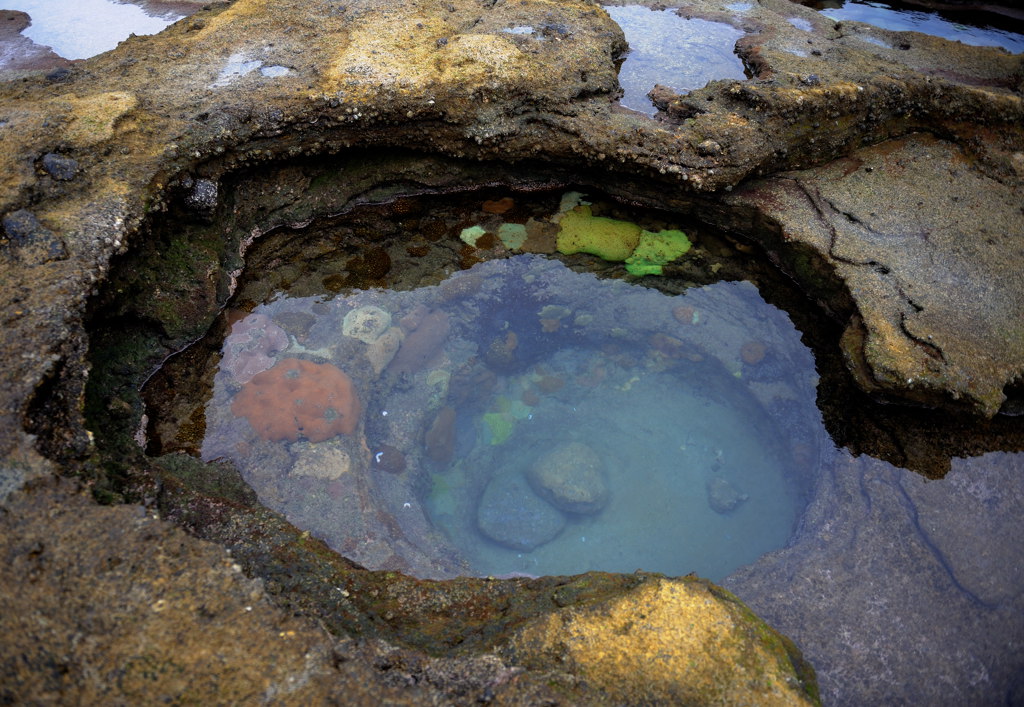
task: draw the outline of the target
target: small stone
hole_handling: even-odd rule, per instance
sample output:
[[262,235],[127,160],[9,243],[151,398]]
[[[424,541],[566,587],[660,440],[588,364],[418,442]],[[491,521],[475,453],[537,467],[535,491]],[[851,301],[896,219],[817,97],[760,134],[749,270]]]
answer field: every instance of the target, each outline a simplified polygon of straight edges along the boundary
[[711,139],[706,139],[697,145],[697,153],[706,156],[716,156],[721,154],[723,150],[721,146],[718,142]]
[[485,536],[504,546],[521,551],[530,551],[553,540],[565,526],[565,518],[561,513],[535,494],[520,473],[503,473],[499,471],[486,486],[478,507],[478,527]]
[[52,178],[62,181],[67,181],[73,179],[76,175],[78,171],[78,165],[77,161],[71,158],[64,157],[54,153],[48,153],[42,157],[41,162],[42,167]]
[[219,188],[216,182],[208,179],[197,179],[192,184],[191,191],[186,195],[185,199],[186,205],[201,215],[207,216],[211,216],[217,205]]
[[724,515],[732,512],[749,498],[748,494],[742,493],[734,484],[723,478],[717,477],[709,480],[706,485],[708,504],[715,512]]
[[288,476],[303,477],[310,477],[323,480],[337,480],[351,469],[351,460],[347,452],[336,447],[313,444],[304,444],[300,450]]
[[388,330],[391,324],[391,315],[387,312],[378,307],[370,305],[358,308],[347,313],[343,321],[342,332],[345,336],[355,338],[365,343],[369,344],[377,339]]
[[32,212],[21,209],[4,216],[2,222],[4,236],[0,238],[0,245],[5,240],[7,245],[16,247],[21,260],[27,263],[41,263],[64,259],[68,256],[64,244],[55,234],[44,226]]
[[595,513],[603,508],[608,499],[608,491],[604,476],[604,465],[599,455],[591,448],[579,442],[572,442],[561,445],[540,457],[529,470],[530,483],[539,495],[561,510],[583,514]]
[[371,467],[376,470],[383,471],[394,474],[402,473],[406,467],[406,462],[404,454],[396,448],[387,444],[380,444],[373,452]]
[[374,371],[378,376],[387,367],[399,349],[404,338],[404,334],[399,327],[390,327],[378,337],[369,342],[366,351],[366,355]]

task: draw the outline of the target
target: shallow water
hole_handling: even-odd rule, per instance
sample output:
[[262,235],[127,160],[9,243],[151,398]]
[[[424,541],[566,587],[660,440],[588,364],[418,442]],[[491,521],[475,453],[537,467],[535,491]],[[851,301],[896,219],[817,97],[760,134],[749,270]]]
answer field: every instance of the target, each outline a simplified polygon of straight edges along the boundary
[[132,34],[141,35],[156,34],[180,18],[180,14],[158,17],[150,15],[136,5],[119,3],[109,0],[3,0],[4,9],[21,11],[29,14],[32,24],[21,33],[39,45],[51,47],[56,54],[67,59],[84,59],[112,49]]
[[[236,332],[260,322],[306,314],[317,318],[304,345],[290,344],[276,359],[307,351],[348,371],[373,421],[367,423],[369,468],[344,473],[375,473],[373,457],[397,448],[405,459],[404,474],[420,474],[426,495],[406,502],[425,505],[428,518],[462,556],[472,574],[567,574],[593,570],[618,571],[648,570],[678,575],[693,571],[717,579],[785,543],[795,526],[808,470],[795,468],[790,449],[742,379],[756,367],[743,362],[740,350],[749,341],[766,346],[777,366],[785,360],[781,352],[800,346],[785,317],[762,301],[750,284],[720,283],[677,297],[580,274],[535,255],[483,263],[436,286],[404,292],[358,291],[326,301],[321,297],[279,297],[234,324]],[[238,437],[249,432],[232,407],[239,375],[228,346],[205,416],[209,425],[202,449],[205,459],[230,457],[257,486],[267,502],[303,527],[318,526],[338,548],[346,542],[323,518],[321,504],[309,505],[309,470],[296,475],[295,466],[311,447],[306,441],[280,442],[280,455],[292,471],[268,486],[254,466],[266,463],[268,449],[253,457],[238,453]],[[418,370],[376,372],[353,363],[369,345],[339,333],[347,316],[372,309],[386,313],[395,327],[419,310],[448,331],[444,342]],[[609,498],[600,511],[580,513],[552,507],[527,480],[539,458],[570,441],[585,445],[599,456]],[[430,448],[429,431],[442,410],[454,411],[452,448],[446,453]],[[519,515],[537,504],[561,526],[553,539],[533,539],[536,529]],[[482,521],[489,487],[515,476],[519,482],[494,512],[504,517]],[[481,291],[456,302],[445,301],[444,290],[470,286]],[[708,339],[730,347],[719,360],[705,359]],[[754,331],[740,331],[732,319],[773,322]],[[318,443],[358,459],[352,446],[333,440]],[[495,342],[504,347],[514,336],[515,342],[494,361]],[[468,378],[487,382],[459,392]],[[682,323],[672,312],[681,307],[691,319]],[[778,327],[790,338],[772,341]],[[291,479],[301,491],[281,487]],[[404,333],[410,340],[421,327]],[[543,282],[543,296],[532,292]]]
[[[219,352],[205,408],[201,456],[234,462],[265,503],[364,565],[434,575],[570,574],[589,570],[697,573],[716,579],[786,543],[797,524],[819,458],[820,418],[813,404],[815,373],[812,358],[786,314],[765,303],[750,282],[716,282],[673,296],[646,287],[575,272],[556,260],[527,254],[479,263],[434,284],[405,290],[343,288],[336,294],[311,286],[286,263],[250,312],[227,311],[229,336],[206,344]],[[514,249],[525,234],[551,234],[568,212],[617,213],[600,201],[592,205],[576,192],[529,200],[483,201],[484,211],[453,213],[449,235],[460,246],[498,235]],[[602,499],[592,507],[579,508],[538,479],[550,453],[572,443],[596,459],[597,478],[586,480]],[[282,385],[306,377],[310,375],[348,376],[359,402],[355,411],[334,400],[303,428]],[[644,227],[662,232],[680,227],[661,216],[645,216]],[[250,401],[258,382],[277,376],[272,394]],[[311,425],[335,425],[348,414],[359,423],[322,433]],[[555,465],[572,489],[576,446],[570,464]],[[447,569],[437,570],[435,558],[446,558]]]
[[856,21],[895,31],[914,31],[977,46],[993,46],[1002,47],[1014,53],[1024,52],[1024,35],[1011,31],[983,24],[979,26],[973,24],[981,19],[977,12],[970,23],[949,19],[937,12],[901,8],[881,2],[868,2],[861,0],[847,0],[841,3],[829,3],[821,10],[822,14],[838,21]]
[[701,88],[714,79],[745,79],[743,64],[734,52],[735,43],[744,33],[727,24],[698,19],[686,19],[669,10],[653,10],[640,6],[604,6],[608,13],[624,31],[630,50],[619,72],[619,80],[624,92],[621,103],[628,108],[653,115],[656,111],[647,95],[655,84],[665,85],[681,93]]

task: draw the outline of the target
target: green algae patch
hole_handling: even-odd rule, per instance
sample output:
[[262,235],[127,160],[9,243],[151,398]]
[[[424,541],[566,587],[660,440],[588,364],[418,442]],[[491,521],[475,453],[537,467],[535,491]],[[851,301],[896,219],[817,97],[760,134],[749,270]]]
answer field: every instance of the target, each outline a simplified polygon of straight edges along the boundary
[[687,253],[692,245],[685,233],[678,230],[663,230],[655,233],[646,230],[641,232],[639,243],[630,256],[626,258],[626,269],[630,274],[638,276],[649,275],[662,275],[662,266],[669,263]]
[[598,256],[605,260],[622,262],[628,258],[640,242],[642,229],[636,224],[604,217],[593,216],[590,205],[579,205],[563,215],[559,222],[560,229],[557,239],[557,249],[560,253],[568,255],[582,252]]
[[484,414],[483,419],[490,433],[490,444],[495,445],[499,445],[505,442],[511,435],[514,428],[514,421],[507,413],[501,412],[490,412]]
[[477,241],[487,233],[485,229],[479,225],[476,225],[463,229],[460,234],[460,240],[473,247],[476,247]]
[[520,250],[527,238],[527,230],[525,225],[513,223],[505,223],[500,226],[498,230],[498,237],[506,248],[513,251]]
[[628,273],[638,276],[663,274],[663,266],[689,252],[692,244],[684,232],[677,230],[647,231],[632,223],[604,217],[594,216],[589,205],[581,203],[563,214],[559,222],[560,231],[557,237],[557,250],[563,254],[586,253],[594,255],[608,261],[625,262]]

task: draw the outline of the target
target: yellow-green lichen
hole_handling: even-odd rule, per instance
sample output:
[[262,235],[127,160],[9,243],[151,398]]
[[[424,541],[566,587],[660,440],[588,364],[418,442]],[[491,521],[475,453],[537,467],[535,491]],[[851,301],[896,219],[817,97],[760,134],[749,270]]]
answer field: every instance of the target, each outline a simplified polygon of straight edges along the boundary
[[626,260],[626,270],[631,274],[639,276],[646,275],[662,275],[662,266],[669,263],[688,252],[691,247],[691,243],[685,234],[678,230],[663,230],[655,233],[646,230],[641,232],[640,239],[638,244],[631,255]]
[[559,221],[560,230],[557,239],[557,250],[566,255],[583,252],[597,256],[609,261],[623,261],[631,255],[640,241],[641,229],[638,225],[609,218],[593,216],[591,207],[587,205],[580,205],[565,213]]

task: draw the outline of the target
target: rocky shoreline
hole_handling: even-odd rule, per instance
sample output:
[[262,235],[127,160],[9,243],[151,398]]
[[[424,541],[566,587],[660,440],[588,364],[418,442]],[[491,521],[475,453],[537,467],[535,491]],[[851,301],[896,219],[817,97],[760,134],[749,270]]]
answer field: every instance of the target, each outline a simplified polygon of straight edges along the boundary
[[[153,37],[133,37],[109,53],[43,74],[27,72],[0,84],[0,213],[3,217],[0,346],[0,482],[7,563],[1,592],[22,608],[5,614],[4,694],[16,700],[175,698],[282,701],[321,700],[568,702],[709,701],[814,702],[814,676],[793,645],[722,590],[700,580],[616,575],[430,583],[358,568],[262,508],[234,474],[212,475],[193,460],[151,460],[125,442],[137,401],[124,401],[123,430],[89,430],[85,417],[90,345],[86,320],[115,263],[152,248],[152,258],[181,258],[180,281],[164,283],[152,307],[168,348],[190,340],[225,300],[247,244],[278,226],[300,224],[382,193],[413,193],[487,183],[601,181],[612,195],[692,214],[759,245],[843,331],[830,344],[857,386],[878,399],[977,420],[1019,413],[1024,357],[1021,204],[1024,198],[1024,56],[827,19],[785,0],[765,0],[735,12],[710,2],[685,2],[680,14],[729,23],[747,33],[736,47],[753,78],[714,82],[685,96],[658,87],[655,120],[617,106],[616,61],[627,47],[622,33],[600,7],[589,3],[359,2],[238,1],[214,4]],[[695,613],[708,626],[731,625],[739,652],[719,660],[707,651],[716,634],[682,649],[683,607],[709,603],[721,614]],[[328,161],[337,173],[329,188],[297,199],[281,165],[309,159]],[[148,240],[172,218],[215,224],[220,232],[179,252]],[[650,621],[622,660],[609,660],[602,650],[637,611],[649,610]],[[226,201],[241,177],[256,185],[262,171],[265,214]],[[648,676],[635,661],[662,649],[671,656],[664,669]],[[189,661],[205,650],[233,658],[212,673]],[[66,476],[90,492],[129,505],[96,506]],[[445,164],[439,171],[416,161],[425,157]],[[749,670],[768,677],[749,685]],[[453,607],[476,607],[457,619]]]

